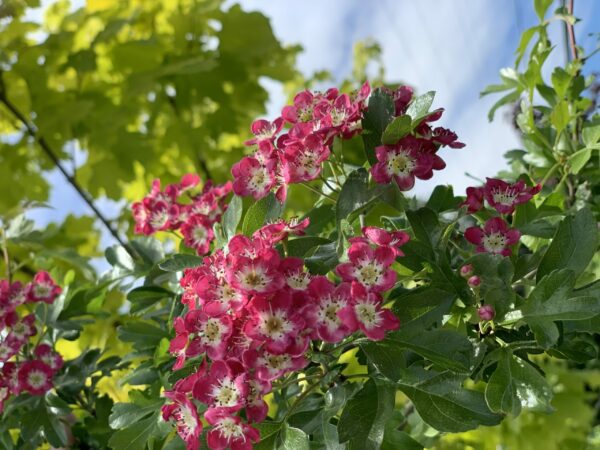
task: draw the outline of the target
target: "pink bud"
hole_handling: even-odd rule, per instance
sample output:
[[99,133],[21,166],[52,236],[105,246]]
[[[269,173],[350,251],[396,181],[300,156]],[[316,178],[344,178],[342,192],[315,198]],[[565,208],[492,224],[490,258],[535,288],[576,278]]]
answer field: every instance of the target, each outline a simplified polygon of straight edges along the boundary
[[473,275],[473,269],[472,265],[468,264],[463,266],[460,268],[460,275],[465,278],[467,278]]
[[484,321],[488,321],[492,320],[495,316],[495,311],[492,305],[483,305],[478,309],[478,313],[481,320]]
[[467,281],[469,286],[473,288],[477,287],[481,284],[481,280],[479,276],[476,275],[469,277],[468,281]]

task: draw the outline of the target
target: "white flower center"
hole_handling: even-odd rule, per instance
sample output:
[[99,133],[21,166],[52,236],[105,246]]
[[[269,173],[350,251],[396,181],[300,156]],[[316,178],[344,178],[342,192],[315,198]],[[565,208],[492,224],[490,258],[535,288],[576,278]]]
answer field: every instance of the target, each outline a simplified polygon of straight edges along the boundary
[[317,312],[317,316],[320,322],[325,324],[331,330],[335,329],[339,326],[341,322],[337,314],[339,310],[346,306],[347,303],[344,299],[328,297],[327,299],[322,300],[318,308]]
[[516,191],[510,188],[506,188],[504,191],[496,190],[492,190],[492,195],[494,202],[500,204],[509,206],[513,204],[515,199],[517,195]]
[[207,233],[205,228],[203,226],[197,225],[193,230],[192,234],[193,238],[196,243],[201,243],[205,241],[207,237]]
[[282,311],[276,310],[261,314],[260,319],[260,330],[262,334],[274,340],[280,340],[284,338],[286,334],[290,333],[293,329],[293,326]]
[[223,378],[217,385],[213,387],[212,395],[216,406],[221,407],[231,407],[235,406],[238,402],[240,395],[239,391],[233,380],[228,377]]
[[50,296],[51,292],[51,286],[47,284],[43,283],[45,284],[38,284],[34,285],[34,293],[36,297],[41,298],[45,298]]
[[484,237],[483,238],[483,246],[488,252],[493,253],[501,253],[505,248],[507,243],[506,238],[503,234],[499,233],[493,233],[489,235]]
[[238,424],[231,418],[223,418],[216,426],[220,433],[225,439],[230,440],[235,439],[233,440],[241,439],[245,442],[245,437],[242,426]]
[[158,229],[162,228],[167,222],[169,217],[168,218],[168,214],[166,210],[162,210],[158,211],[154,211],[151,216],[150,223],[153,228]]
[[246,289],[250,289],[258,291],[263,291],[270,281],[270,277],[259,267],[248,268],[246,272],[241,273],[238,278],[242,287]]
[[355,276],[358,281],[362,284],[367,287],[373,286],[378,284],[381,277],[383,273],[383,268],[378,264],[374,261],[359,261],[355,269]]
[[264,166],[259,168],[255,169],[248,183],[251,190],[256,191],[263,191],[270,182],[271,181],[269,172]]
[[376,327],[380,324],[381,320],[380,314],[375,304],[371,303],[360,303],[355,306],[355,312],[359,320],[363,323],[366,328],[372,328]]
[[196,418],[189,407],[183,405],[179,405],[179,407],[174,414],[175,418],[180,425],[179,431],[181,431],[187,436],[192,435],[198,426],[198,422]]
[[398,152],[393,152],[388,155],[387,168],[389,174],[404,176],[409,175],[416,168],[416,164],[414,159],[410,157],[407,153],[402,150]]
[[220,343],[222,334],[222,323],[217,319],[209,318],[206,323],[201,326],[200,333],[204,342],[212,345]]
[[46,382],[47,377],[45,373],[40,371],[33,371],[28,374],[28,381],[29,385],[36,389],[37,389],[43,386]]

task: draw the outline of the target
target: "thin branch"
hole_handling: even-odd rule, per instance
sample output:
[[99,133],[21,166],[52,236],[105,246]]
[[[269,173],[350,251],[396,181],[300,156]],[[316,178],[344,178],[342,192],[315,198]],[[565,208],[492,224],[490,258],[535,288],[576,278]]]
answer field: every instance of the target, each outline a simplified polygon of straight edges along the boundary
[[[577,48],[575,35],[574,30],[574,24],[570,23],[566,23],[568,33],[569,43],[573,60],[578,60],[578,52]],[[573,16],[574,8],[574,0],[568,0],[568,14]]]
[[[0,81],[0,103],[4,104],[9,111],[23,124],[28,134],[37,141],[43,151],[59,170],[66,179],[76,191],[119,244],[134,258],[138,257],[131,247],[119,236],[117,231],[113,228],[109,221],[101,212],[94,203],[92,198],[89,193],[83,189],[75,179],[66,169],[56,154],[49,145],[43,136],[38,135],[37,128],[34,123],[29,121],[25,116],[7,97],[3,82]],[[1,73],[0,71],[0,80],[2,80]]]
[[6,229],[2,229],[2,249],[5,266],[6,276],[6,278],[9,284],[11,283],[12,279],[12,277],[10,265],[10,260],[8,252],[6,233]]

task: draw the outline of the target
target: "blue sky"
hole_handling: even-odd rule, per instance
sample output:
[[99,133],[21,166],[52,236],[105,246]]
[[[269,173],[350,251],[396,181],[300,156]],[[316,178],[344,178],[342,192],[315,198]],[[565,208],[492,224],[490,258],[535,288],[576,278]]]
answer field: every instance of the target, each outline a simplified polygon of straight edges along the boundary
[[[352,45],[358,40],[373,38],[382,45],[387,78],[391,81],[405,81],[421,92],[437,90],[434,107],[444,107],[446,111],[441,124],[455,130],[467,146],[461,150],[446,149],[442,154],[448,167],[427,182],[419,181],[413,193],[425,196],[436,184],[452,184],[457,193],[463,193],[466,187],[475,182],[464,175],[466,171],[477,177],[493,176],[505,166],[503,152],[520,146],[517,136],[503,110],[499,111],[494,122],[488,123],[487,113],[495,97],[479,99],[479,92],[487,85],[498,81],[498,70],[511,65],[521,32],[537,23],[532,0],[362,0],[241,0],[244,9],[261,11],[270,18],[276,35],[285,44],[301,44],[304,49],[298,60],[299,68],[306,73],[324,69],[329,70],[339,81],[350,73],[352,62]],[[58,173],[53,172],[47,175],[53,187],[50,202],[54,209],[38,211],[31,215],[40,225],[59,220],[70,213],[78,215],[88,213],[86,205]],[[589,50],[595,48],[597,38],[588,36],[600,22],[600,2],[595,0],[575,0],[575,15],[583,20],[576,28],[577,43]],[[563,33],[561,22],[555,22],[550,26],[551,39],[557,46],[548,63],[549,68],[564,62]],[[284,97],[280,87],[274,83],[266,82],[271,95],[269,110],[274,115],[283,105]],[[120,213],[121,206],[100,199],[99,205],[110,217]],[[600,71],[600,54],[592,59],[587,71]],[[39,9],[30,15],[34,20],[42,16]],[[111,244],[111,238],[105,235],[103,244]],[[48,6],[52,1],[45,0],[41,3]],[[84,2],[77,0],[74,5],[79,6]]]

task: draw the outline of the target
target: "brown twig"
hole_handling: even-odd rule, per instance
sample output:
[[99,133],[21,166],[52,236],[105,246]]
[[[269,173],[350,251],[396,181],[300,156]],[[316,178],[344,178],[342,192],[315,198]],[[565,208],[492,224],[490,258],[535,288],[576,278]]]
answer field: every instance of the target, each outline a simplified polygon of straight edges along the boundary
[[83,189],[72,175],[68,173],[65,167],[45,139],[37,133],[37,128],[33,122],[29,121],[21,111],[7,98],[5,89],[2,78],[2,72],[0,72],[0,101],[23,125],[29,135],[35,139],[43,151],[59,170],[61,173],[76,191],[119,244],[134,258],[137,256],[131,247],[120,237],[118,233],[112,226],[108,220],[97,207],[94,203],[89,193]]
[[[566,23],[567,30],[570,49],[571,49],[571,55],[574,61],[578,59],[578,52],[577,48],[575,35],[574,30],[574,24],[570,23]],[[567,9],[569,15],[573,16],[574,8],[574,0],[568,0],[568,5]]]

